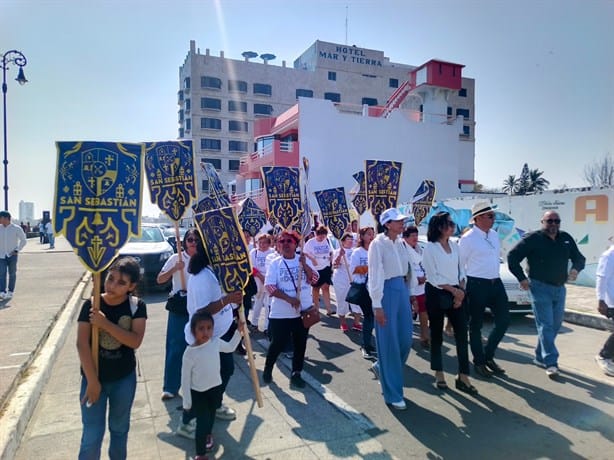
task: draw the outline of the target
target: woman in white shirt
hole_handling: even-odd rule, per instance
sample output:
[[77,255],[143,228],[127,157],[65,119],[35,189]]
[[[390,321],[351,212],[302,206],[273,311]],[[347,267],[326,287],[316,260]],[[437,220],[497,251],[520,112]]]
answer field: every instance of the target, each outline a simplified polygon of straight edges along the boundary
[[327,239],[328,231],[327,227],[320,225],[315,232],[315,237],[308,240],[305,244],[303,250],[305,254],[311,261],[318,273],[319,279],[312,287],[313,304],[319,307],[320,303],[319,294],[321,289],[323,299],[328,317],[333,315],[330,297],[330,285],[332,285],[332,248]]
[[[350,263],[350,272],[352,275],[352,282],[362,284],[366,284],[368,279],[368,249],[374,237],[374,229],[371,227],[364,227],[359,230],[357,246],[352,252]],[[377,354],[372,342],[372,336],[374,325],[374,319],[372,305],[369,297],[368,302],[360,307],[363,315],[362,332],[362,342],[361,351],[363,358],[371,360],[376,359]]]
[[291,339],[293,343],[292,369],[290,381],[291,386],[304,389],[305,383],[301,376],[308,334],[308,329],[304,327],[301,317],[301,312],[311,307],[311,283],[317,281],[318,274],[314,267],[304,254],[296,255],[296,249],[301,237],[294,231],[284,230],[278,237],[277,241],[282,256],[273,259],[268,269],[265,280],[265,286],[271,297],[269,328],[271,342],[268,350],[262,377],[265,383],[271,383],[273,367],[279,355]]
[[[271,247],[272,241],[272,236],[266,233],[257,236],[256,239],[257,248],[250,250],[250,257],[253,270],[253,274],[257,287],[257,292],[255,296],[255,300],[253,305],[251,322],[254,327],[258,329],[262,310],[268,302],[268,298],[266,290],[264,287],[264,282],[266,274],[266,257],[275,252]],[[267,329],[265,324],[263,330]]]
[[195,254],[198,240],[200,240],[200,236],[195,228],[191,228],[185,233],[182,245],[181,262],[178,254],[173,254],[166,262],[157,277],[157,284],[165,284],[172,278],[172,287],[166,307],[168,311],[163,389],[161,399],[166,400],[174,398],[178,393],[181,382],[181,367],[182,357],[187,344],[184,337],[184,327],[188,321],[189,316],[187,310],[187,282],[189,277],[188,268],[190,258]]
[[425,288],[426,294],[426,305],[429,318],[431,337],[431,369],[435,372],[436,386],[443,390],[448,388],[444,377],[441,351],[444,317],[448,317],[454,330],[458,363],[458,376],[455,383],[456,389],[475,396],[479,391],[470,383],[469,376],[468,343],[467,336],[467,322],[464,301],[465,272],[460,263],[458,245],[449,239],[454,233],[456,226],[447,212],[440,212],[430,218],[427,236],[429,242],[424,250],[423,259],[423,265],[426,273],[427,283]]
[[375,319],[376,338],[378,357],[378,362],[373,369],[379,377],[385,402],[398,410],[406,410],[406,405],[403,395],[403,381],[404,367],[410,352],[413,323],[411,319],[411,309],[408,289],[405,280],[410,264],[409,254],[402,238],[403,224],[407,217],[395,208],[389,208],[380,215],[380,223],[385,231],[377,235],[368,248],[368,288],[371,296]]
[[349,233],[344,233],[340,239],[341,245],[339,248],[333,251],[333,265],[334,269],[332,278],[337,306],[337,314],[340,320],[340,328],[343,333],[349,331],[345,316],[350,312],[354,319],[352,329],[356,331],[362,331],[362,326],[360,322],[360,310],[358,306],[352,305],[345,300],[350,287],[350,279],[349,262],[353,249],[353,236]]

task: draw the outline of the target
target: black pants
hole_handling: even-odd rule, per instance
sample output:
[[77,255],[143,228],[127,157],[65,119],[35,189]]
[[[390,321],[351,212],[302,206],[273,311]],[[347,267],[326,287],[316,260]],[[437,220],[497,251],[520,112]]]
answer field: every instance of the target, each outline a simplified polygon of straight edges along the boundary
[[208,435],[212,434],[212,430],[215,418],[215,413],[217,408],[221,404],[222,396],[222,390],[221,385],[202,392],[191,389],[192,403],[192,408],[188,411],[184,411],[183,416],[183,423],[187,424],[192,418],[196,418],[195,445],[196,455],[206,455],[206,439]]
[[308,330],[303,325],[302,320],[299,316],[298,318],[284,318],[282,319],[270,318],[268,331],[271,335],[271,342],[268,351],[265,363],[265,370],[271,371],[280,353],[282,353],[288,343],[292,340],[293,347],[292,372],[301,372],[303,369],[307,338],[308,336]]
[[458,372],[461,374],[469,374],[468,344],[467,333],[467,322],[464,303],[460,308],[454,308],[442,309],[439,303],[439,290],[427,283],[425,288],[426,292],[426,306],[429,319],[429,323],[431,338],[431,369],[435,371],[443,371],[442,354],[441,349],[443,341],[444,316],[448,317],[453,327],[456,345],[456,350],[458,362]]
[[614,333],[612,333],[606,341],[600,353],[601,357],[608,359],[614,359]]
[[[473,277],[467,277],[467,301],[470,325],[469,324],[470,343],[474,365],[484,365],[487,360],[493,359],[498,345],[504,336],[510,322],[508,299],[503,283],[499,278],[491,280]],[[484,314],[486,306],[490,308],[494,319],[494,326],[489,335],[487,343],[483,345],[481,332]]]

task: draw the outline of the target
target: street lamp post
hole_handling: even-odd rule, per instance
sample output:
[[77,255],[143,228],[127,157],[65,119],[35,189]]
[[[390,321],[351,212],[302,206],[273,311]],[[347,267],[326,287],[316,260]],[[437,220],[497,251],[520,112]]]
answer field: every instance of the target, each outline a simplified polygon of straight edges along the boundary
[[18,75],[16,79],[21,85],[25,84],[28,81],[25,76],[23,68],[27,63],[27,59],[20,51],[14,50],[10,50],[3,54],[1,64],[3,75],[2,91],[3,95],[3,136],[4,157],[3,161],[4,167],[4,209],[8,211],[9,207],[8,196],[8,163],[7,140],[7,123],[6,100],[7,86],[6,79],[6,75],[8,67],[12,63],[19,67]]

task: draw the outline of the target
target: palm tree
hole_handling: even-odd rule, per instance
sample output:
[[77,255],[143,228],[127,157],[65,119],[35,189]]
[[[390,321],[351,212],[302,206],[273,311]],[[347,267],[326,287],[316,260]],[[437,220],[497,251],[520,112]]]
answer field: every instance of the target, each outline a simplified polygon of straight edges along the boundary
[[533,193],[537,192],[541,192],[547,189],[550,183],[550,182],[542,176],[544,172],[537,169],[533,169],[529,171],[529,184],[528,191]]
[[503,192],[507,193],[510,195],[514,195],[518,192],[519,182],[515,175],[510,175],[504,180],[503,185]]

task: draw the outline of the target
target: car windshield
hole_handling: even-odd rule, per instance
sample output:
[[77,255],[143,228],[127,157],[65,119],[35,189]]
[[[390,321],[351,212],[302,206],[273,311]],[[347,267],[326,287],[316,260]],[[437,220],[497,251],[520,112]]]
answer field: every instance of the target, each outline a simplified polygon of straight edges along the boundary
[[130,238],[129,242],[149,242],[154,243],[161,242],[165,241],[162,233],[159,227],[143,227],[141,231],[141,237],[136,237],[134,236]]

